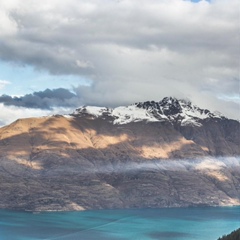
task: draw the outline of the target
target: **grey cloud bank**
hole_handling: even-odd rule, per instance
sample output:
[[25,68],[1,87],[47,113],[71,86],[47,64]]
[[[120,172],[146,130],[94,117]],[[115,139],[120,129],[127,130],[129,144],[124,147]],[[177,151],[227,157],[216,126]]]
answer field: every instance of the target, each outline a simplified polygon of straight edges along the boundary
[[54,90],[47,89],[43,91],[35,92],[31,94],[26,94],[25,96],[19,97],[12,97],[8,95],[4,95],[0,96],[0,103],[4,103],[4,105],[9,106],[15,106],[29,108],[34,108],[50,110],[54,108],[55,107],[71,107],[75,105],[73,104],[77,104],[77,96],[69,91],[69,90],[61,88],[57,88],[59,89],[52,89]]
[[[79,86],[74,88],[77,98],[72,102],[72,106],[79,104],[86,104],[114,106],[149,100],[159,100],[166,96],[187,97],[201,107],[219,111],[231,118],[239,119],[239,9],[240,5],[238,0],[216,0],[211,2],[203,1],[196,3],[179,0],[164,0],[160,1],[148,0],[125,0],[119,1],[107,0],[100,2],[96,0],[42,1],[37,3],[29,0],[24,1],[16,0],[9,1],[3,0],[0,4],[0,14],[2,23],[0,27],[0,60],[33,66],[37,70],[46,70],[51,74],[60,75],[73,74],[83,77],[92,82],[91,86]],[[37,97],[34,93],[28,96],[34,103]],[[21,106],[30,107],[30,102],[23,96],[27,103]],[[14,101],[17,107],[16,101],[11,97],[8,102]],[[44,104],[41,99],[39,104]]]

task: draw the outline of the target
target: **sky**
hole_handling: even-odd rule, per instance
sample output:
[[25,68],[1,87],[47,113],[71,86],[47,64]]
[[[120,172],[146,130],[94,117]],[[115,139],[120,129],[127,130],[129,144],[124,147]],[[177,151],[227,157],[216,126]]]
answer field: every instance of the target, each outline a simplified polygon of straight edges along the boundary
[[190,99],[194,104],[212,111],[219,111],[229,118],[240,119],[240,2],[236,0],[192,0],[70,0],[66,1],[54,0],[0,0],[0,126],[7,124],[19,118],[60,113],[71,113],[74,109],[83,105],[91,105],[112,107],[130,104],[141,101],[152,100],[158,101],[167,96]]

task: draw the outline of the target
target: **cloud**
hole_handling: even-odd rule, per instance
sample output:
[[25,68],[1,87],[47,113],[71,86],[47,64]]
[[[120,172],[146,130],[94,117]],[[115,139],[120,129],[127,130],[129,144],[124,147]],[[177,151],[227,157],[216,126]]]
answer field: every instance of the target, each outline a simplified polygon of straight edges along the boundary
[[31,94],[27,94],[23,96],[19,97],[13,97],[8,95],[4,95],[0,96],[0,103],[2,103],[6,106],[14,106],[28,108],[32,108],[49,110],[53,110],[53,108],[60,107],[69,108],[75,106],[79,106],[79,104],[77,96],[73,93],[66,89],[62,88],[57,88],[59,89],[52,89],[54,90],[47,89],[43,91],[35,92]]
[[[208,108],[221,110],[224,105],[223,112],[227,112],[232,117],[239,118],[239,113],[234,102],[229,100],[232,95],[239,96],[239,0],[217,0],[209,2],[204,0],[194,3],[190,1],[174,0],[164,0],[160,1],[150,0],[104,0],[104,3],[96,0],[70,0],[66,2],[55,0],[49,1],[45,0],[39,1],[2,0],[0,4],[0,18],[1,22],[0,31],[0,58],[5,61],[34,66],[35,70],[43,69],[54,75],[76,75],[91,80],[92,85],[88,87],[79,86],[75,90],[82,103],[91,104],[118,105],[147,100],[159,100],[168,95],[179,97],[188,97],[200,106],[208,104]],[[35,107],[37,96],[33,95],[25,98],[27,107],[33,97]],[[42,99],[39,103],[43,109],[44,103]],[[226,95],[226,99],[221,97]]]
[[0,90],[4,88],[6,85],[11,84],[9,81],[4,80],[0,80]]
[[0,103],[0,126],[3,126],[11,123],[17,119],[21,118],[36,117],[47,116],[57,114],[67,114],[70,112],[72,112],[72,109],[68,108],[59,108],[61,107],[55,108],[50,109],[52,110],[34,109],[22,107],[12,106],[6,106],[2,103]]

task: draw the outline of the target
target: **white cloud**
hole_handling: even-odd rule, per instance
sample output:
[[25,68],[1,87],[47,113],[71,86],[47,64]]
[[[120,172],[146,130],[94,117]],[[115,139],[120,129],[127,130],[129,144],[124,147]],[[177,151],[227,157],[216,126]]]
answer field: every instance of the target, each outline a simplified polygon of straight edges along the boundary
[[78,67],[83,68],[93,68],[93,64],[92,66],[91,62],[87,61],[84,61],[76,60],[76,63]]
[[9,81],[4,80],[0,80],[0,90],[4,88],[6,85],[11,84]]
[[0,37],[4,37],[6,38],[16,33],[17,33],[17,25],[16,21],[9,16],[9,11],[14,8],[18,5],[18,1],[11,0],[9,1],[5,1],[5,0],[0,2],[0,23],[1,21],[0,28]]
[[[93,82],[91,87],[79,87],[77,91],[83,102],[95,104],[117,105],[150,99],[158,100],[167,95],[186,97],[192,96],[194,102],[201,106],[206,104],[205,98],[209,108],[220,108],[226,105],[232,107],[223,110],[232,116],[239,118],[238,113],[234,111],[235,107],[234,102],[230,101],[232,95],[239,95],[239,0],[229,0],[201,1],[197,3],[180,0],[137,0],[106,0],[102,1],[94,0],[75,0],[63,1],[55,0],[49,1],[45,0],[39,1],[2,0],[0,6],[0,19],[3,23],[0,28],[0,59],[30,65],[38,69],[44,69],[55,75],[72,74],[83,76]],[[228,96],[228,101],[219,100],[219,96]]]
[[4,106],[1,102],[0,104],[0,127],[11,123],[17,119],[22,118],[36,117],[53,115],[54,114],[63,114],[70,113],[74,110],[73,109],[69,108],[56,108],[52,110],[32,109],[20,107],[10,106]]

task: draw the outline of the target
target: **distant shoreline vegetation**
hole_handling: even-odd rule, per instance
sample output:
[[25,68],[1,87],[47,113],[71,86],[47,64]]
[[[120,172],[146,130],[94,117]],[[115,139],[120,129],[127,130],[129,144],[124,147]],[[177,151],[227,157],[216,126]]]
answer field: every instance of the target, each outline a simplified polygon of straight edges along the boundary
[[239,240],[240,238],[240,228],[236,230],[227,235],[221,236],[223,237],[218,238],[218,240]]

